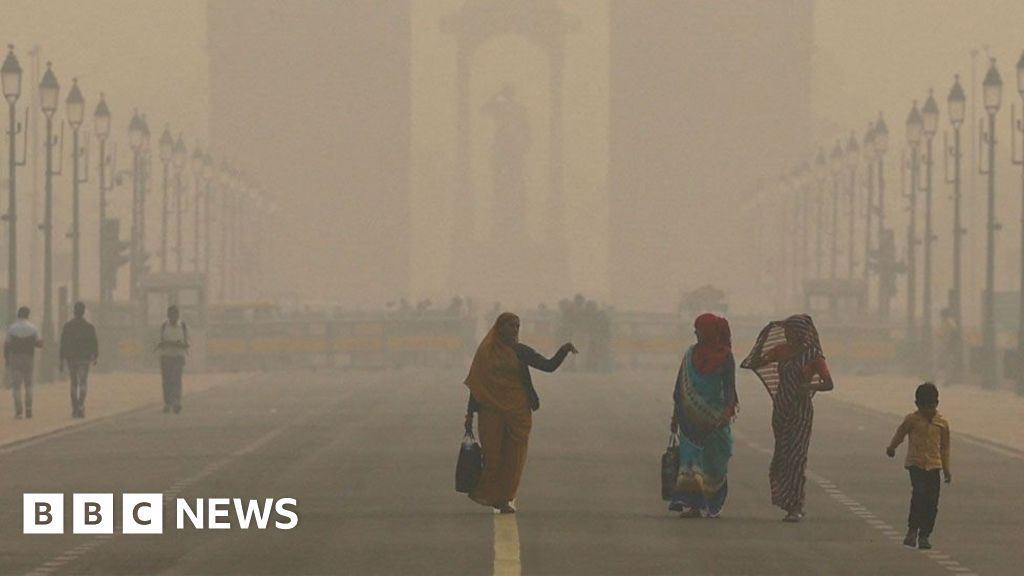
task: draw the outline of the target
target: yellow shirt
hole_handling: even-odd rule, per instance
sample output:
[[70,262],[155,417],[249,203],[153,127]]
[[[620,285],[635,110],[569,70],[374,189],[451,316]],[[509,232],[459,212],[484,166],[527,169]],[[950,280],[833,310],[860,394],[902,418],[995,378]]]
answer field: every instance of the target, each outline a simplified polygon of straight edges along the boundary
[[897,430],[890,444],[890,448],[894,449],[900,445],[905,437],[909,437],[908,446],[905,463],[905,467],[917,467],[925,470],[929,470],[941,468],[948,471],[950,456],[950,432],[948,422],[938,413],[930,420],[917,411],[907,415]]

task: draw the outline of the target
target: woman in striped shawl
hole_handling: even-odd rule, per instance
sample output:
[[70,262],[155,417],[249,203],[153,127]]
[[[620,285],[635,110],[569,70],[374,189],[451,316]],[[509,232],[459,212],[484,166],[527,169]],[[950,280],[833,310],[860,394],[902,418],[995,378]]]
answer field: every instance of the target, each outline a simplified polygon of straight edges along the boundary
[[753,349],[741,367],[753,370],[765,385],[773,401],[772,427],[775,439],[774,451],[769,474],[773,504],[788,512],[783,521],[799,522],[804,516],[805,484],[805,471],[813,419],[812,395],[817,391],[828,391],[834,387],[812,318],[807,315],[794,315],[783,321],[772,322],[762,330]]

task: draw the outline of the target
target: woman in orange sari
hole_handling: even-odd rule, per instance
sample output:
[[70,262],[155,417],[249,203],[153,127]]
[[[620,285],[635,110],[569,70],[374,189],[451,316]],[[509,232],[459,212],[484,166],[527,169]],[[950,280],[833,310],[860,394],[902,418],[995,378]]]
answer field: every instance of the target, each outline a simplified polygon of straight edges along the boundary
[[514,314],[506,312],[500,315],[477,349],[465,385],[471,390],[465,421],[466,430],[471,432],[474,413],[479,413],[478,433],[483,453],[484,467],[477,488],[468,495],[476,503],[494,508],[502,513],[515,513],[511,503],[515,497],[525,462],[533,412],[539,408],[539,398],[533,386],[529,371],[531,367],[547,372],[555,372],[569,353],[578,353],[571,343],[564,343],[552,358],[547,359],[528,346],[519,342],[520,319]]

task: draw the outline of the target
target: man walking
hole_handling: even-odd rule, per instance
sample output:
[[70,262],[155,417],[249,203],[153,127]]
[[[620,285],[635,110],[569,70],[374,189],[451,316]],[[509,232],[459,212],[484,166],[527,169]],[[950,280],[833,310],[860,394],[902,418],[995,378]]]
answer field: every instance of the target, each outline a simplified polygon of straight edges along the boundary
[[160,340],[157,347],[160,353],[160,359],[164,404],[164,414],[172,411],[176,414],[181,411],[182,376],[186,358],[190,345],[187,326],[180,318],[180,313],[177,305],[170,305],[167,311],[167,319],[161,326]]
[[[30,308],[22,306],[17,310],[17,321],[9,326],[4,345],[4,356],[7,369],[8,384],[12,389],[17,420],[24,416],[32,419],[32,404],[33,400],[32,383],[35,348],[41,348],[43,344],[37,329],[28,319],[30,315]],[[24,389],[24,406],[22,396],[22,389]]]
[[84,404],[87,391],[87,382],[90,365],[95,365],[98,358],[98,340],[94,326],[84,318],[86,308],[83,302],[76,302],[74,306],[74,318],[66,323],[62,330],[60,345],[60,367],[61,373],[67,363],[70,380],[70,394],[72,410],[72,418],[85,418]]

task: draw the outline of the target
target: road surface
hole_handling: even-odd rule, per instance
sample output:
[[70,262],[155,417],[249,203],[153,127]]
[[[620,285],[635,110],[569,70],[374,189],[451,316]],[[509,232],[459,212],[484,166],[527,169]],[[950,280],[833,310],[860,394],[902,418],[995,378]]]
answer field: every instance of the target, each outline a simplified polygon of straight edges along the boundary
[[[453,475],[466,397],[461,371],[402,370],[371,373],[311,372],[264,374],[193,395],[186,394],[184,411],[177,417],[149,408],[93,422],[72,432],[0,448],[0,574],[240,574],[580,574],[822,575],[827,574],[1014,574],[1024,563],[1024,500],[1018,495],[1024,473],[1024,455],[958,436],[953,420],[953,485],[944,485],[931,553],[901,546],[910,487],[901,459],[889,460],[883,450],[899,420],[818,395],[809,468],[807,519],[798,525],[781,523],[783,513],[770,505],[767,475],[771,441],[768,399],[759,382],[743,372],[739,384],[741,405],[730,472],[730,496],[721,520],[679,519],[659,499],[659,460],[667,438],[673,372],[537,375],[543,408],[537,413],[516,515],[498,516],[453,491]],[[70,509],[72,493],[114,493],[119,516],[121,493],[163,493],[166,500],[163,535],[22,535],[22,494],[62,492]],[[299,522],[295,529],[176,530],[173,499],[220,498],[296,498]]]

